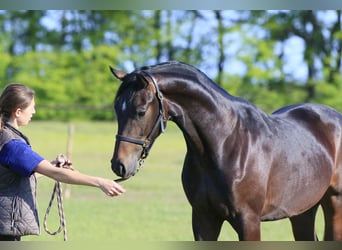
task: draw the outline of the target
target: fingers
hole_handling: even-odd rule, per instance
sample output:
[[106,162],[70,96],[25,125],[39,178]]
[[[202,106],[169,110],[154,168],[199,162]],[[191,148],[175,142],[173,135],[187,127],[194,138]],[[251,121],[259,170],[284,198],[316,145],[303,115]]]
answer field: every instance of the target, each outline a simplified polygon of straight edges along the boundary
[[108,180],[108,185],[106,189],[104,190],[107,196],[114,197],[114,196],[118,196],[122,194],[126,191],[122,186],[118,184],[114,181],[110,180]]
[[55,164],[56,164],[57,167],[61,167],[68,168],[73,170],[72,163],[65,155],[61,154],[60,154],[58,155],[57,155],[55,160],[50,163]]

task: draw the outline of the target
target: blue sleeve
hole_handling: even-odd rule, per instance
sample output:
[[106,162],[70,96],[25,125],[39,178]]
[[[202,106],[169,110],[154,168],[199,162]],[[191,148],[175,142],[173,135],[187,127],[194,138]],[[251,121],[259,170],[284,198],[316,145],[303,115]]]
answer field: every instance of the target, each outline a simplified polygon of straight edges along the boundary
[[5,145],[0,152],[0,163],[6,166],[10,169],[16,172],[21,175],[26,176],[30,176],[34,171],[37,166],[44,158],[43,158],[32,150],[30,146],[24,142],[20,140],[11,140]]

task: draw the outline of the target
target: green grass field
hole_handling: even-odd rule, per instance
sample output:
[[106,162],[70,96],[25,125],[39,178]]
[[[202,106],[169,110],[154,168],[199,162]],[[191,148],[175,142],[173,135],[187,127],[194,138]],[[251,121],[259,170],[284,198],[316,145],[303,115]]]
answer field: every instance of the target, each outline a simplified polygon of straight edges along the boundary
[[[153,147],[145,165],[136,176],[121,184],[128,190],[124,195],[114,198],[107,197],[99,189],[82,186],[70,186],[71,195],[70,199],[65,199],[64,203],[69,241],[98,241],[102,240],[127,241],[193,241],[191,225],[191,207],[187,201],[182,188],[180,176],[185,152],[185,146],[182,135],[177,127],[170,122],[165,134],[161,135]],[[72,160],[75,168],[83,173],[115,179],[110,167],[110,160],[112,156],[116,131],[116,124],[108,122],[74,122],[74,128]],[[61,122],[33,122],[21,130],[30,138],[33,149],[49,160],[54,158],[59,153],[66,153],[68,124]],[[49,236],[43,229],[42,222],[52,191],[54,183],[51,179],[44,177],[38,180],[38,200],[42,232],[41,236],[27,236],[22,240],[39,241],[63,241],[63,235]],[[284,219],[279,221],[262,223],[262,240],[282,241],[293,240],[289,221]],[[219,240],[237,240],[237,236],[228,223],[224,223]],[[53,230],[57,225],[57,206],[55,202],[49,223],[49,229]],[[321,239],[323,226],[321,210],[318,215],[317,226],[318,235]]]

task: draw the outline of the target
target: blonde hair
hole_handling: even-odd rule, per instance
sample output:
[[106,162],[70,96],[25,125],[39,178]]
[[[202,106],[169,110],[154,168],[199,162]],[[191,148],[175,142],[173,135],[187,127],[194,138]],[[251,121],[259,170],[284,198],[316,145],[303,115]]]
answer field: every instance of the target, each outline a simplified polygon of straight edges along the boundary
[[1,127],[3,127],[4,123],[9,120],[9,119],[14,111],[15,112],[18,108],[23,109],[27,108],[30,104],[35,96],[35,91],[30,88],[22,84],[18,83],[9,83],[3,90],[0,97],[0,109]]

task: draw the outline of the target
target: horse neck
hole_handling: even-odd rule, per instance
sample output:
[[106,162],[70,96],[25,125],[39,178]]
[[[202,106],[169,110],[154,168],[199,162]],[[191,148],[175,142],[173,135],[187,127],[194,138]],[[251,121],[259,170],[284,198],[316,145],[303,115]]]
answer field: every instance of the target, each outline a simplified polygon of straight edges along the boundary
[[212,84],[208,85],[202,85],[188,82],[188,81],[175,80],[171,83],[163,84],[160,88],[163,93],[167,103],[167,107],[170,120],[174,121],[183,132],[188,148],[195,149],[200,154],[206,154],[210,150],[216,150],[209,147],[215,147],[214,137],[222,135],[223,131],[226,136],[229,134],[236,121],[232,107],[232,101],[231,97]]

